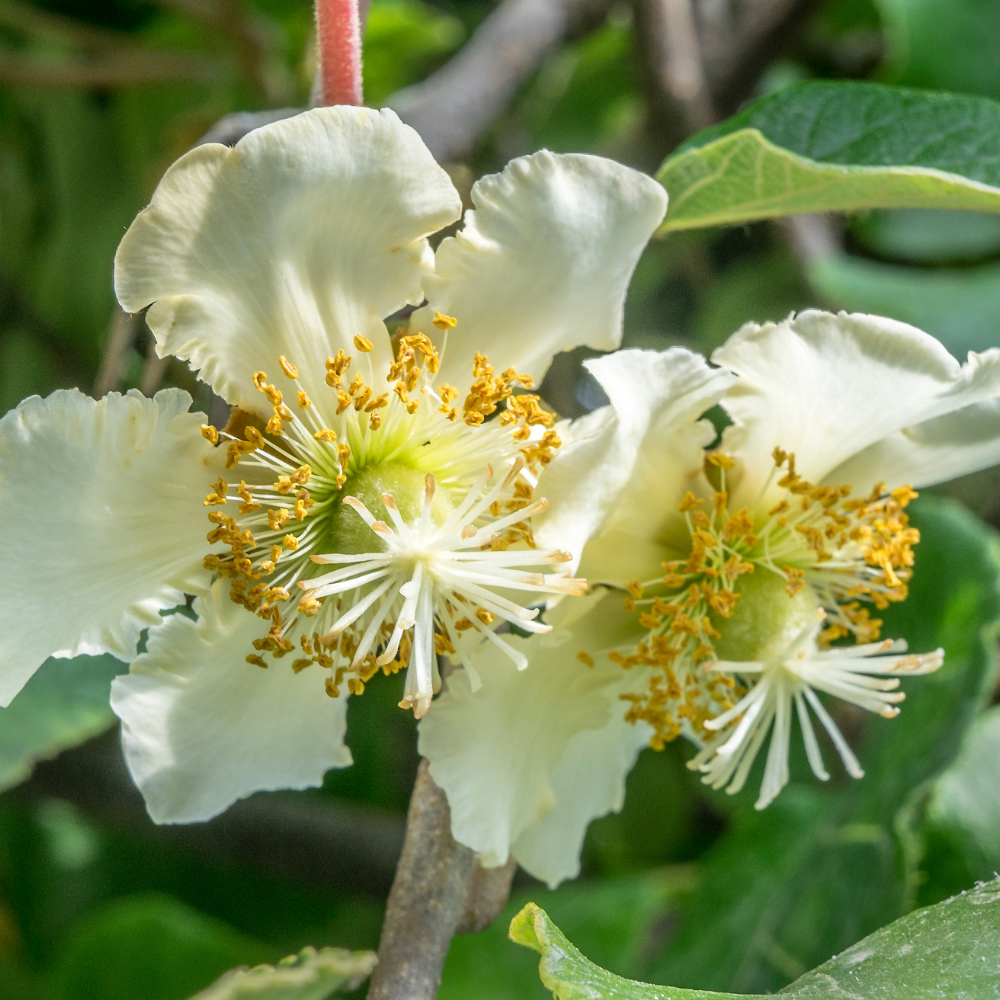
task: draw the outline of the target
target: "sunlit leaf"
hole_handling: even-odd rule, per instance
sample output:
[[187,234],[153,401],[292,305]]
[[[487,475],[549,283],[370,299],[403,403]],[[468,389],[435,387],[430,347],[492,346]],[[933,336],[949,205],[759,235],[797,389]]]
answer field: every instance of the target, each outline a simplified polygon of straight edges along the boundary
[[758,101],[730,120],[696,135],[664,162],[657,176],[670,195],[670,206],[661,232],[704,226],[733,224],[794,213],[912,207],[965,209],[1000,212],[1000,103],[990,99],[919,91],[866,83],[808,82],[787,87]]
[[371,974],[377,959],[373,952],[354,952],[330,947],[317,950],[308,946],[296,955],[290,956],[274,966],[263,965],[250,969],[235,969],[228,972],[208,988],[198,993],[192,1000],[322,1000],[333,993],[353,990]]
[[[879,930],[782,990],[782,996],[824,998],[832,1000],[929,1000],[939,998],[983,1000],[996,997],[1000,986],[1000,878],[935,906],[916,911]],[[652,985],[622,979],[591,963],[574,947],[538,906],[529,903],[511,922],[511,939],[540,953],[539,975],[557,1000],[719,1000],[735,995]]]

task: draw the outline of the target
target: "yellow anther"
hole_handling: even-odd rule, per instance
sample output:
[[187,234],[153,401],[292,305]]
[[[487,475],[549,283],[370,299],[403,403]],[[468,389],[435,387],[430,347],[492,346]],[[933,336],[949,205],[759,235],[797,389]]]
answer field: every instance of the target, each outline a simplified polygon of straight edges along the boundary
[[439,311],[435,311],[433,322],[434,326],[443,330],[454,328],[457,324],[457,320],[450,316],[443,314]]
[[274,436],[281,436],[283,433],[283,423],[279,416],[276,414],[270,418],[265,429],[267,434]]
[[297,367],[284,356],[279,356],[279,364],[286,376],[292,379],[297,379],[299,375]]
[[268,665],[264,659],[260,655],[254,654],[250,654],[245,657],[246,662],[264,669],[267,669]]
[[270,529],[274,531],[281,530],[284,526],[289,521],[290,517],[288,510],[283,508],[277,510],[273,509],[268,511],[268,521]]
[[362,376],[360,373],[356,373],[355,377],[348,387],[348,394],[352,397],[356,395],[364,386],[364,381]]
[[577,654],[577,659],[588,667],[593,668],[594,666],[594,661],[592,657],[584,651],[579,651]]
[[335,443],[337,436],[336,434],[332,429],[324,428],[312,434],[315,440],[327,443]]
[[359,334],[356,334],[353,341],[355,348],[363,353],[367,353],[373,350],[374,346],[372,342]]
[[286,534],[283,540],[283,544],[284,548],[293,551],[297,550],[299,542],[297,537],[290,534]]
[[266,442],[260,431],[255,427],[248,425],[244,430],[244,435],[247,441],[256,448],[263,448]]
[[379,428],[381,421],[381,416],[378,410],[371,413],[369,424],[370,430],[374,431]]
[[347,467],[351,454],[349,445],[342,443],[337,446],[339,464],[343,470]]
[[683,513],[694,510],[701,506],[704,502],[704,500],[695,496],[692,492],[688,491],[678,506],[678,510]]
[[201,425],[200,429],[201,435],[213,445],[217,445],[219,441],[219,433],[216,427],[207,424],[205,425]]
[[312,405],[311,401],[304,390],[297,390],[297,403],[300,408],[305,409]]
[[273,406],[277,406],[281,404],[283,399],[282,393],[272,384],[266,384],[262,391],[268,400]]
[[719,451],[708,452],[706,458],[709,463],[716,467],[726,469],[730,469],[734,467],[734,460],[729,456]]
[[260,392],[265,392],[267,377],[266,373],[262,371],[256,371],[253,376],[253,383]]

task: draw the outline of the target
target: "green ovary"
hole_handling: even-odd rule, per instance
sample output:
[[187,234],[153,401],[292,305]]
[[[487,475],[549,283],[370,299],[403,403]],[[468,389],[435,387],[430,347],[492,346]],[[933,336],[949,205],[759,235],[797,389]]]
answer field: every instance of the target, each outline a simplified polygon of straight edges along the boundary
[[815,623],[820,605],[813,588],[806,586],[792,597],[787,593],[785,578],[758,567],[755,573],[742,576],[733,590],[740,595],[731,615],[728,619],[713,611],[710,615],[712,625],[722,636],[713,642],[718,659],[741,662],[753,661],[764,662],[780,655],[802,631]]
[[[392,494],[403,521],[409,523],[420,518],[424,500],[426,472],[396,463],[377,463],[365,467],[348,478],[331,508],[329,531],[329,551],[347,554],[384,551],[386,547],[383,541],[362,518],[357,511],[342,502],[345,497],[354,496],[364,504],[374,517],[393,527],[393,522],[381,497],[383,493]],[[432,504],[432,519],[438,525],[442,524],[455,507],[450,491],[438,485]]]

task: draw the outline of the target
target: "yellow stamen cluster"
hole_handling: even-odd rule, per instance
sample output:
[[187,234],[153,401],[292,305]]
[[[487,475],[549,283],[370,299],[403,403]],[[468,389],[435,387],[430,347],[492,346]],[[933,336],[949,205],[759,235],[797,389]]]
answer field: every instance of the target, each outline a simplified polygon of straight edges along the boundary
[[[474,359],[473,368],[474,381],[463,405],[463,418],[468,425],[481,425],[487,417],[496,412],[498,403],[507,399],[512,395],[515,384],[519,384],[528,390],[534,386],[533,378],[529,375],[518,374],[512,366],[496,377],[487,356],[477,352]],[[504,413],[505,423],[513,423],[518,419],[509,412]]]
[[[320,573],[315,564],[330,547],[329,519],[340,513],[349,479],[382,462],[418,468],[429,460],[440,485],[452,491],[455,504],[481,473],[485,443],[496,460],[507,462],[522,453],[503,493],[488,509],[494,517],[507,517],[532,505],[531,479],[519,475],[524,466],[545,464],[558,444],[553,415],[539,408],[536,397],[511,397],[499,421],[489,429],[458,420],[453,404],[460,394],[450,385],[434,386],[431,377],[439,371],[438,351],[427,335],[404,332],[393,340],[397,359],[387,368],[392,390],[377,395],[359,372],[351,375],[352,357],[341,349],[326,361],[325,381],[334,398],[313,400],[296,385],[281,383],[282,377],[297,383],[300,369],[284,355],[278,359],[277,387],[264,370],[253,373],[254,387],[268,400],[270,418],[234,408],[224,430],[206,425],[200,431],[209,442],[226,447],[228,470],[243,462],[239,483],[217,480],[204,500],[212,526],[206,538],[214,546],[226,546],[204,557],[205,569],[230,581],[230,598],[269,623],[267,634],[254,641],[246,662],[266,668],[270,661],[295,653],[293,667],[297,672],[314,663],[330,671],[327,692],[336,697],[345,683],[357,694],[379,669],[389,675],[408,665],[412,644],[408,634],[399,643],[394,660],[377,665],[376,652],[390,644],[392,620],[368,628],[367,617],[333,635],[332,628],[365,594],[319,596],[310,581]],[[481,548],[501,552],[516,544],[535,547],[528,518],[502,526]],[[459,631],[492,623],[492,612],[455,594],[458,604],[450,606]],[[511,370],[498,380],[504,385],[496,401],[512,396],[512,380],[531,385]],[[494,395],[498,387],[486,358],[477,358],[476,382],[492,379]],[[433,638],[438,653],[456,653],[447,634]],[[353,339],[356,350],[369,354],[374,346],[360,334]],[[442,331],[454,327],[455,320],[438,314],[434,323]],[[381,552],[377,535],[372,535],[373,554]],[[308,619],[313,627],[307,632],[295,630]],[[540,437],[531,433],[535,424],[545,428]],[[503,429],[513,425],[513,439]]]
[[733,466],[732,458],[716,451],[707,456],[707,468],[721,483],[708,500],[688,492],[678,506],[687,524],[691,547],[686,559],[663,563],[664,576],[648,582],[633,581],[627,588],[626,609],[635,612],[648,637],[629,654],[611,653],[611,658],[627,669],[639,665],[655,667],[646,692],[622,696],[631,703],[626,718],[630,721],[646,720],[657,730],[651,744],[657,748],[680,734],[682,720],[687,718],[695,732],[705,736],[704,722],[732,706],[737,681],[720,671],[707,669],[716,659],[714,642],[738,605],[740,576],[754,572],[773,573],[783,578],[790,598],[810,585],[829,623],[819,638],[824,644],[852,634],[858,643],[868,643],[879,637],[882,622],[871,617],[865,601],[880,609],[906,597],[918,532],[909,525],[905,507],[917,495],[908,485],[889,492],[879,483],[865,499],[850,499],[850,486],[815,486],[797,474],[794,456],[777,448],[774,453],[774,473],[786,496],[767,512],[730,511],[725,472]]
[[[387,382],[395,382],[394,391],[409,413],[414,414],[419,406],[419,400],[411,400],[408,395],[416,389],[423,371],[419,362],[423,361],[429,373],[434,374],[439,370],[439,358],[437,350],[425,334],[419,333],[412,335],[402,335],[397,340],[397,359],[390,367],[386,378]],[[441,412],[447,412],[445,403]]]

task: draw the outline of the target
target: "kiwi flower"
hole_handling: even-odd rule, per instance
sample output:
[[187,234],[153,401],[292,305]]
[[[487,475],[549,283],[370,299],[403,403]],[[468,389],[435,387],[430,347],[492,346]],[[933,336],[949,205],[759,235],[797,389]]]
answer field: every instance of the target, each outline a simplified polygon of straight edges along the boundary
[[[582,558],[569,566],[587,577],[595,593],[546,619],[558,626],[552,634],[518,640],[532,664],[552,663],[566,675],[560,685],[533,668],[519,675],[493,656],[483,687],[504,694],[472,704],[465,679],[457,679],[421,726],[421,749],[451,802],[455,836],[497,865],[511,853],[531,872],[553,883],[576,873],[584,831],[592,818],[622,806],[626,776],[643,744],[657,748],[683,734],[700,748],[690,763],[710,785],[735,793],[744,786],[756,757],[768,745],[757,808],[766,807],[787,783],[790,737],[796,720],[812,770],[820,780],[828,780],[815,723],[828,733],[849,775],[862,778],[862,769],[821,698],[821,692],[891,719],[904,697],[899,680],[938,669],[943,650],[907,653],[903,641],[882,638],[879,611],[906,598],[919,534],[908,522],[907,507],[918,489],[1000,462],[1000,350],[971,355],[962,366],[933,338],[907,325],[877,317],[807,311],[776,324],[747,324],[713,355],[714,368],[690,351],[625,351],[587,363],[611,403],[574,423],[545,475],[550,509],[535,525],[541,548],[555,539]],[[459,764],[459,720],[476,731],[479,773],[473,784]],[[529,705],[524,720],[559,717],[558,733],[517,732],[514,705]],[[731,420],[720,438],[704,414],[719,403]]]
[[[335,106],[257,129],[233,148],[199,146],[172,166],[121,242],[114,283],[124,309],[145,313],[160,355],[176,355],[233,408],[226,426],[211,426],[179,389],[93,400],[76,391],[29,399],[0,422],[0,496],[7,552],[25,567],[22,585],[0,597],[4,620],[22,625],[0,655],[0,702],[6,704],[47,656],[109,651],[132,664],[112,688],[128,764],[156,821],[204,820],[256,789],[317,785],[328,768],[351,763],[343,739],[347,696],[361,694],[377,673],[407,672],[402,705],[424,716],[440,683],[436,658],[446,653],[478,688],[477,658],[488,648],[521,670],[528,660],[498,629],[505,622],[541,634],[538,604],[551,595],[580,595],[586,584],[566,573],[571,554],[535,544],[532,524],[547,504],[537,482],[560,445],[555,419],[533,391],[556,352],[582,344],[609,351],[620,342],[623,299],[636,260],[665,211],[666,195],[650,178],[599,157],[534,154],[477,183],[463,228],[432,251],[428,238],[462,217],[460,196],[417,136],[390,111]],[[185,601],[194,594],[193,614],[159,615]],[[146,649],[137,656],[137,639],[149,627]]]

